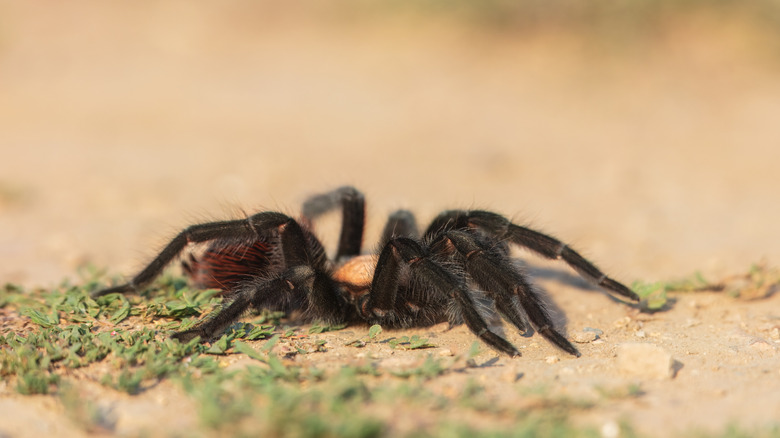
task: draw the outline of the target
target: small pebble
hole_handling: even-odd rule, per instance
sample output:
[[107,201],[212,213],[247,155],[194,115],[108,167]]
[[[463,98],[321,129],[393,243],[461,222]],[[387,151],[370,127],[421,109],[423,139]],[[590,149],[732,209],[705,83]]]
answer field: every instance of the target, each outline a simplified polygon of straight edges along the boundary
[[770,343],[763,339],[755,339],[750,343],[750,347],[755,350],[765,352],[774,351],[775,347],[770,344]]
[[627,316],[624,317],[619,319],[613,322],[613,327],[618,328],[623,328],[627,326],[631,323],[631,318]]
[[672,378],[673,374],[673,360],[671,354],[654,344],[648,343],[625,343],[618,346],[617,353],[617,367],[620,372],[627,375],[641,378],[662,379]]
[[572,334],[571,339],[573,342],[580,343],[589,343],[594,341],[598,338],[598,334],[593,331],[582,331],[580,332],[576,332]]
[[549,356],[545,358],[546,363],[550,364],[554,364],[558,362],[560,360],[558,356]]
[[695,327],[696,326],[701,325],[701,321],[697,319],[692,318],[688,318],[685,323],[684,326],[684,327],[689,328]]
[[603,330],[596,328],[588,327],[583,328],[584,333],[585,332],[592,332],[599,336],[603,335]]
[[609,421],[602,425],[601,430],[601,436],[604,438],[615,438],[619,437],[620,433],[620,428],[618,424],[614,421]]

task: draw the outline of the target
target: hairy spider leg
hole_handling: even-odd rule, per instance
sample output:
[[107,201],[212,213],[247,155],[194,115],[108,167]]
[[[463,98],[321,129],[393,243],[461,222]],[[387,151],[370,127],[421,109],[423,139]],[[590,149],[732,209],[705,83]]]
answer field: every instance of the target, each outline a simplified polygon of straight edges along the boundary
[[[231,291],[241,283],[262,275],[269,269],[271,245],[262,238],[250,244],[227,244],[217,241],[198,257],[191,254],[188,260],[181,262],[184,269],[197,287],[219,289]],[[321,215],[337,207],[342,207],[343,219],[337,257],[359,255],[361,248],[364,224],[365,204],[363,195],[352,187],[342,187],[330,192],[310,197],[303,204],[303,221],[308,228],[312,228],[314,220]],[[317,239],[307,234],[308,239],[312,241]]]
[[341,323],[345,321],[346,303],[338,296],[337,287],[328,277],[305,265],[299,265],[267,278],[259,278],[241,285],[234,295],[234,300],[194,327],[180,332],[174,333],[172,337],[182,342],[188,342],[198,336],[203,340],[210,340],[216,338],[241,317],[249,308],[260,309],[269,308],[287,311],[306,300],[310,303],[305,311],[315,313],[318,318],[327,323]]
[[624,285],[609,277],[600,270],[593,264],[567,245],[555,238],[531,229],[514,224],[504,217],[496,213],[480,210],[469,211],[461,210],[450,210],[442,213],[434,219],[426,231],[425,235],[430,236],[453,229],[476,229],[500,240],[505,240],[528,249],[545,258],[553,260],[561,259],[577,272],[584,278],[608,291],[637,302],[640,300],[639,296]]
[[[460,260],[466,271],[479,287],[493,299],[498,311],[522,332],[526,332],[525,319],[520,312],[518,304],[522,307],[532,324],[540,334],[556,346],[573,355],[579,357],[580,353],[567,339],[555,330],[553,322],[537,292],[506,256],[499,252],[491,251],[489,245],[478,240],[472,232],[452,230],[440,236],[438,244],[434,243],[433,248],[440,248],[440,251],[447,251],[450,246],[458,252]],[[445,242],[449,245],[441,245]]]
[[379,248],[384,248],[391,239],[401,237],[406,237],[414,239],[419,239],[420,236],[418,226],[414,214],[407,210],[398,210],[390,214],[383,230]]
[[273,212],[262,212],[241,220],[221,221],[195,225],[188,227],[171,240],[167,246],[138,274],[128,283],[108,288],[94,292],[91,296],[95,297],[113,293],[124,293],[137,290],[146,286],[154,280],[171,261],[175,258],[191,243],[202,243],[218,240],[222,242],[235,242],[239,244],[247,244],[258,241],[264,233],[282,230],[280,234],[280,243],[283,249],[283,259],[287,266],[294,266],[310,263],[324,264],[324,254],[311,254],[306,245],[301,243],[305,239],[303,229],[291,218],[281,213]]
[[430,258],[428,252],[415,240],[408,238],[396,238],[389,241],[380,254],[373,280],[370,293],[359,309],[367,320],[381,319],[394,311],[399,288],[401,268],[407,267],[413,275],[418,276],[435,292],[444,296],[448,296],[456,303],[466,325],[473,333],[491,347],[510,356],[520,356],[520,352],[510,343],[490,330],[484,319],[477,310],[476,305],[463,281]]
[[307,317],[321,320],[327,323],[343,323],[346,319],[347,303],[327,270],[325,259],[312,259],[306,234],[298,223],[288,217],[288,222],[278,227],[279,231],[280,250],[283,260],[278,271],[242,284],[234,295],[234,299],[214,315],[192,328],[172,335],[184,343],[198,336],[205,340],[215,337],[226,329],[239,318],[251,307],[256,309],[271,308],[288,311],[294,306],[302,306]]
[[323,194],[315,195],[307,199],[304,203],[302,209],[303,220],[308,227],[312,227],[312,222],[320,216],[340,206],[342,210],[342,226],[335,261],[359,255],[361,251],[365,221],[365,200],[363,194],[351,186],[344,186]]

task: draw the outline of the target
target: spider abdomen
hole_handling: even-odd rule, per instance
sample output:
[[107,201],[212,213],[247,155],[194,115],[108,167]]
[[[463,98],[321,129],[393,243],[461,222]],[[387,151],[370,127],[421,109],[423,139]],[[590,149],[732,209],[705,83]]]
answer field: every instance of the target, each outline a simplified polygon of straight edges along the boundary
[[199,257],[190,253],[189,260],[181,262],[185,272],[191,279],[194,285],[200,288],[221,289],[226,292],[233,291],[240,284],[262,275],[268,271],[270,263],[269,257],[271,249],[268,243],[260,239],[252,244],[234,244],[230,245],[220,244],[213,245],[204,251]]
[[333,275],[333,279],[350,289],[361,290],[368,290],[372,282],[377,261],[375,256],[371,255],[360,255],[352,258],[336,269]]

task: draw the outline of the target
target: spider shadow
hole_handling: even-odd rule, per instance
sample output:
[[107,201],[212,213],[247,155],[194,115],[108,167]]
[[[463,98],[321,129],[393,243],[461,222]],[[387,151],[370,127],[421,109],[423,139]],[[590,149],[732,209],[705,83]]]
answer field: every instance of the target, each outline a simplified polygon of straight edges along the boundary
[[587,292],[597,293],[606,297],[614,302],[638,308],[640,307],[637,303],[631,302],[617,297],[607,292],[599,286],[595,285],[571,270],[564,267],[552,267],[530,264],[526,260],[515,259],[515,262],[519,268],[533,279],[539,279],[555,281],[561,284],[569,286]]
[[[650,314],[670,311],[674,308],[678,300],[674,297],[667,295],[663,306],[656,308],[649,308],[644,298],[639,302],[634,302],[614,296],[598,286],[591,283],[574,272],[568,272],[565,267],[549,267],[529,264],[524,260],[516,260],[517,265],[527,274],[533,279],[541,279],[553,281],[587,292],[597,293],[612,301],[636,310],[642,313]],[[537,288],[547,295],[546,291],[537,285]]]
[[[540,297],[546,310],[548,310],[556,328],[564,333],[567,332],[568,319],[562,308],[557,304],[548,290],[538,283],[545,281],[553,281],[586,292],[599,294],[614,302],[645,312],[642,303],[634,303],[614,296],[583,278],[575,272],[570,272],[568,268],[553,266],[549,267],[536,264],[531,264],[521,258],[512,260],[530,280],[535,290]],[[669,298],[665,306],[655,311],[666,311],[673,307],[675,299]],[[529,330],[520,336],[528,338],[534,335],[535,330]]]

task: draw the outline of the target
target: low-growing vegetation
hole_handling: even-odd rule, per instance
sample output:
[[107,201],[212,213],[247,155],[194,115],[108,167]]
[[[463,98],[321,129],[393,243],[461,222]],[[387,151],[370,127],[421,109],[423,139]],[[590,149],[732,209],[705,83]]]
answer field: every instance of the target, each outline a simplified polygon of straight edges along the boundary
[[[78,390],[80,380],[87,379],[117,394],[139,395],[168,380],[178,386],[197,406],[199,433],[266,434],[273,436],[319,436],[364,437],[395,435],[414,436],[474,436],[477,432],[494,436],[532,436],[537,434],[569,436],[594,435],[596,431],[572,427],[563,411],[501,411],[501,416],[515,417],[517,428],[485,427],[445,415],[433,422],[423,417],[421,428],[412,417],[397,424],[394,417],[411,412],[446,412],[450,407],[485,412],[491,401],[482,400],[478,384],[467,385],[462,392],[466,403],[458,397],[449,398],[425,389],[423,382],[473,366],[472,357],[481,351],[477,342],[464,356],[438,356],[423,351],[435,345],[417,335],[403,336],[385,335],[379,325],[368,328],[366,335],[344,345],[358,349],[374,343],[390,350],[420,350],[420,361],[402,369],[380,370],[369,361],[342,365],[336,370],[301,365],[289,358],[324,351],[330,346],[315,335],[344,327],[294,327],[283,324],[283,315],[271,311],[249,317],[250,322],[235,323],[219,340],[202,344],[199,338],[183,344],[166,336],[172,332],[186,328],[222,303],[216,290],[191,290],[182,278],[167,276],[159,281],[154,289],[137,296],[113,294],[93,300],[88,294],[97,288],[100,274],[91,269],[83,285],[65,283],[51,290],[25,290],[15,285],[5,285],[0,293],[2,311],[19,316],[0,333],[0,374],[18,394],[55,396],[69,417],[86,432],[110,432],[116,423],[111,414],[100,408],[100,402]],[[226,358],[237,356],[249,359],[245,366],[234,368],[227,366]]]
[[[377,366],[368,353],[362,361],[346,360],[335,367],[298,359],[326,352],[333,346],[320,336],[345,327],[295,326],[276,311],[252,315],[235,324],[218,340],[202,344],[199,338],[185,344],[169,338],[169,333],[189,327],[223,303],[217,290],[191,290],[181,277],[164,276],[153,289],[136,296],[113,294],[94,300],[89,295],[101,282],[101,273],[89,269],[82,285],[64,283],[50,290],[27,290],[10,284],[0,288],[0,311],[5,318],[0,335],[0,375],[7,383],[5,392],[52,397],[75,424],[86,433],[114,431],[117,413],[106,409],[104,400],[80,389],[81,381],[90,381],[110,397],[139,396],[165,383],[176,388],[195,406],[192,435],[237,435],[370,437],[387,436],[599,436],[605,431],[573,424],[571,414],[591,410],[600,399],[603,403],[640,398],[645,394],[639,385],[597,388],[597,401],[524,388],[527,403],[517,406],[496,403],[477,378],[468,377],[465,384],[448,393],[430,389],[426,383],[478,367],[473,359],[483,351],[478,342],[460,354],[436,354],[436,341],[420,336],[384,332],[380,326],[367,327],[358,337],[339,345],[357,353],[376,349],[416,356],[407,366],[389,369]],[[711,283],[698,275],[676,282],[635,285],[635,290],[643,296],[645,311],[662,311],[670,306],[668,294],[678,291],[722,291],[739,298],[753,298],[756,293],[771,294],[778,285],[777,272],[757,264],[746,274]],[[629,424],[617,424],[621,436],[635,435]],[[739,428],[731,428],[724,436],[739,436]]]

